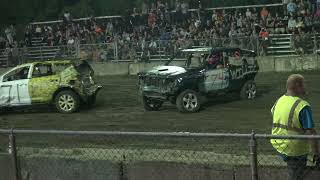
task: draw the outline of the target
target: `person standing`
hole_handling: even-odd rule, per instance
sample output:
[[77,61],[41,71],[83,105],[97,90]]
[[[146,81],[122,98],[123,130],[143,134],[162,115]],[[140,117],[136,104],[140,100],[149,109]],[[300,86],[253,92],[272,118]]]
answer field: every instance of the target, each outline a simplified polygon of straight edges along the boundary
[[5,30],[5,33],[8,41],[10,45],[13,45],[13,40],[14,42],[13,37],[13,33],[11,28],[9,27],[8,26]]
[[[317,133],[314,127],[314,123],[312,117],[312,113],[310,104],[302,98],[306,95],[305,82],[304,77],[299,74],[293,74],[288,77],[287,84],[287,90],[286,94],[280,97],[275,103],[271,110],[273,120],[272,135],[316,135]],[[308,140],[286,139],[271,139],[271,144],[280,155],[287,164],[288,172],[288,180],[302,180],[304,176],[307,163],[307,158],[308,154],[313,153],[318,161],[319,159],[319,148],[317,140]]]

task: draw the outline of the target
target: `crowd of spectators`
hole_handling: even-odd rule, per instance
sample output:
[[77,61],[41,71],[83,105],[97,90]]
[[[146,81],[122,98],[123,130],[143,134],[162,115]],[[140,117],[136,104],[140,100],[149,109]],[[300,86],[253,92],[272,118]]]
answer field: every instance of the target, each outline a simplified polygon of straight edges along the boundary
[[[315,32],[319,29],[320,23],[320,0],[283,0],[283,7],[272,7],[237,9],[226,9],[206,10],[200,5],[193,10],[190,10],[189,4],[184,1],[176,0],[175,5],[172,7],[160,0],[157,0],[150,4],[143,3],[140,8],[135,8],[127,11],[121,18],[97,19],[93,17],[80,21],[74,21],[68,12],[64,13],[63,22],[49,24],[27,25],[25,32],[25,43],[29,46],[36,46],[39,44],[33,44],[32,39],[36,37],[40,38],[42,44],[49,46],[66,45],[71,46],[81,44],[110,43],[117,42],[118,49],[122,49],[119,53],[120,58],[130,58],[136,53],[134,49],[139,48],[143,51],[147,48],[148,52],[157,51],[159,45],[166,48],[183,48],[192,45],[224,45],[224,43],[234,44],[235,43],[250,49],[255,49],[260,45],[263,49],[267,47],[270,33],[287,33],[298,34]],[[8,30],[7,41],[11,43],[14,32]],[[255,40],[260,38],[260,44]]]
[[[12,64],[17,64],[22,59],[19,59],[19,56],[21,56],[21,53],[25,53],[23,51],[19,51],[19,48],[21,48],[24,46],[24,42],[22,41],[18,42],[16,33],[16,29],[14,25],[9,25],[3,29],[1,34],[0,37],[0,56],[3,57],[8,57],[10,62],[12,62]],[[3,66],[2,62],[1,63]]]

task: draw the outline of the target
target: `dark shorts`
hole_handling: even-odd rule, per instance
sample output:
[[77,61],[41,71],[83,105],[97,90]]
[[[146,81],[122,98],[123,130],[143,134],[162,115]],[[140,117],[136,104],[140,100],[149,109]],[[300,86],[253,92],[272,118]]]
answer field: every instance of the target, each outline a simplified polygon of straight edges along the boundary
[[304,176],[306,175],[307,159],[308,158],[304,158],[298,157],[300,158],[293,158],[291,157],[286,160],[287,164],[288,174],[288,180],[303,180]]

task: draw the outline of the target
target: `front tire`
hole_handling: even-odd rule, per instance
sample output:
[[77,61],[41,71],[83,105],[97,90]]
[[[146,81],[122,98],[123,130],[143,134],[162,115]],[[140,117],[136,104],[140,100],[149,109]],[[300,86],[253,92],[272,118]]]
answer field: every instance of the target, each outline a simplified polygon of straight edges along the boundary
[[185,113],[193,113],[199,111],[201,105],[200,104],[200,97],[198,93],[192,90],[186,90],[179,94],[178,98],[177,96],[176,105],[179,111]]
[[78,95],[72,91],[68,90],[65,90],[58,93],[55,98],[55,104],[56,108],[60,113],[64,113],[66,114],[76,112],[79,108],[80,104],[80,100]]
[[242,88],[240,94],[240,98],[244,100],[250,100],[255,98],[256,96],[257,91],[256,84],[251,80],[249,81],[247,81]]
[[163,101],[158,100],[146,97],[147,96],[143,96],[143,105],[145,109],[145,110],[150,111],[157,111],[162,107]]

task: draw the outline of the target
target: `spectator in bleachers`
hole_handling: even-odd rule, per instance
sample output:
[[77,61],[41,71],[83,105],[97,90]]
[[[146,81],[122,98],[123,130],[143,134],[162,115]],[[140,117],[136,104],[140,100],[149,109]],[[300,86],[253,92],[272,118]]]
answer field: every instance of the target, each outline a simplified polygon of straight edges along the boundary
[[183,18],[184,22],[185,21],[189,18],[188,13],[189,15],[188,9],[189,11],[189,5],[185,0],[181,5],[181,10]]
[[278,13],[276,13],[276,16],[274,18],[274,32],[278,34],[281,34],[286,32],[286,26],[288,26],[284,24],[284,20],[280,18]]
[[317,18],[320,17],[320,8],[318,8],[315,13],[315,17]]
[[252,14],[249,8],[247,8],[246,13],[246,17],[250,19],[252,18]]
[[306,15],[303,20],[304,20],[305,30],[306,32],[310,33],[312,30],[313,23],[312,20],[312,16],[308,15]]
[[267,16],[268,18],[269,12],[266,7],[263,7],[263,8],[260,13],[261,20],[262,19],[265,23]]
[[267,55],[267,48],[269,44],[270,39],[269,38],[269,32],[264,28],[262,28],[259,34],[259,36],[261,44],[261,50],[260,55],[264,55],[263,56]]
[[31,46],[32,44],[31,45],[32,34],[32,30],[30,26],[28,25],[25,30],[24,38],[24,42],[27,46]]
[[305,0],[300,0],[300,2],[298,4],[298,16],[302,16],[306,15],[307,11],[305,2],[303,1]]
[[38,25],[37,25],[35,30],[35,34],[37,37],[41,37],[42,35],[42,28]]
[[157,18],[156,20],[156,15],[154,11],[151,11],[149,14],[148,21],[148,25],[149,27],[153,26],[156,22]]
[[[266,27],[267,32],[274,33],[283,33],[287,32],[292,33],[298,24],[304,23],[304,28],[300,28],[300,30],[310,31],[316,22],[320,22],[320,11],[315,14],[310,7],[309,0],[299,0],[296,5],[293,1],[283,1],[287,3],[286,9],[290,9],[291,14],[295,14],[294,18],[289,20],[288,16],[282,16],[282,12],[274,12],[272,8],[257,8],[229,10],[214,10],[210,13],[201,11],[197,12],[189,12],[189,4],[184,1],[177,0],[174,7],[175,11],[171,12],[167,3],[159,0],[154,3],[143,3],[141,8],[134,8],[126,13],[125,18],[98,20],[93,17],[85,21],[73,22],[71,16],[69,23],[60,23],[55,26],[41,25],[37,25],[36,29],[30,30],[31,32],[38,31],[39,37],[44,37],[45,44],[52,45],[69,45],[70,38],[76,41],[78,38],[82,44],[109,43],[117,42],[119,54],[119,58],[132,58],[134,52],[138,52],[145,51],[144,55],[157,52],[159,48],[176,49],[182,47],[187,47],[192,43],[199,45],[210,45],[210,41],[215,38],[214,44],[217,46],[232,45],[230,46],[252,47],[256,49],[260,30],[258,27]],[[107,59],[104,57],[113,53],[108,53],[111,48],[105,53],[101,53],[103,49],[97,53],[100,59]],[[297,22],[297,16],[302,16],[301,21]]]
[[63,19],[65,23],[70,23],[71,21],[71,14],[67,11],[66,11],[63,16]]
[[10,45],[13,45],[14,41],[15,30],[12,24],[11,26],[10,26],[5,29],[5,33],[8,41]]
[[0,37],[0,49],[5,49],[6,47],[6,42],[7,42],[5,38],[1,36]]
[[289,4],[289,0],[282,0],[283,8],[284,15],[285,14],[287,14],[287,5]]
[[288,22],[288,27],[287,25],[288,31],[288,33],[292,33],[295,29],[297,24],[296,19],[292,16],[291,16]]
[[290,3],[287,4],[287,11],[289,15],[294,16],[296,15],[297,11],[297,6],[295,2],[293,1],[295,0],[290,0]]

